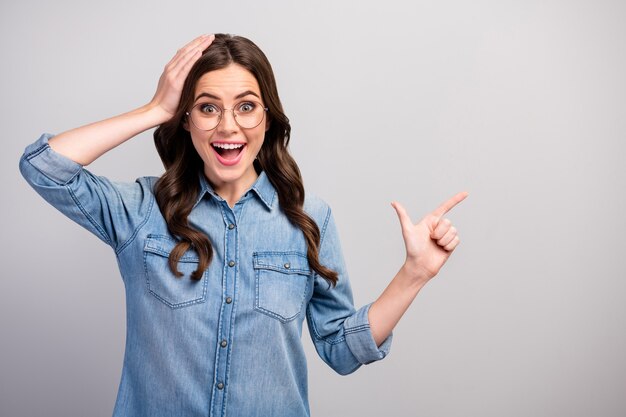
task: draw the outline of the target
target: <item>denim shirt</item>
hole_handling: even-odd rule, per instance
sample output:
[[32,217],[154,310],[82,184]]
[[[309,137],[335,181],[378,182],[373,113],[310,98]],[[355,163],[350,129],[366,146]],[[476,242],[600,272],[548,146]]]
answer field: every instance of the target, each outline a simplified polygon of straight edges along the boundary
[[377,348],[370,330],[368,319],[369,304],[356,311],[335,225],[329,206],[318,198],[307,196],[304,208],[317,224],[321,233],[319,261],[338,273],[339,281],[333,288],[308,265],[304,235],[299,228],[291,224],[280,207],[277,193],[264,172],[232,208],[215,192],[201,173],[201,192],[188,218],[190,224],[208,236],[214,249],[212,262],[200,280],[192,280],[189,275],[197,268],[198,256],[193,250],[187,251],[177,264],[184,277],[175,277],[168,265],[168,256],[177,241],[169,232],[154,195],[155,177],[142,177],[131,183],[117,183],[91,173],[80,165],[52,150],[47,143],[52,134],[43,134],[37,141],[27,147],[20,161],[20,170],[31,186],[48,202],[111,246],[115,253],[125,288],[127,323],[125,354],[114,416],[233,416],[292,417],[309,415],[306,360],[301,340],[303,321],[306,317],[311,338],[320,357],[339,374],[348,374],[365,364],[384,358],[390,349],[391,336]]

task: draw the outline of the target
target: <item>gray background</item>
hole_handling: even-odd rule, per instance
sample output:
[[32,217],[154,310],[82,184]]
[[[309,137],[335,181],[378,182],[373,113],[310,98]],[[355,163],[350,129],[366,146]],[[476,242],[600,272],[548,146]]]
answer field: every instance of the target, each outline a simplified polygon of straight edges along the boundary
[[[124,292],[111,249],[48,206],[21,179],[16,165],[24,147],[45,132],[56,133],[130,110],[151,100],[162,68],[180,46],[203,32],[230,32],[250,37],[266,52],[275,69],[281,97],[293,127],[292,150],[302,169],[307,189],[331,203],[337,220],[358,306],[374,300],[402,264],[404,253],[397,217],[389,204],[394,198],[404,203],[416,221],[458,191],[469,190],[470,196],[449,215],[459,230],[462,242],[440,274],[424,288],[397,329],[390,357],[346,377],[337,376],[317,358],[306,334],[304,342],[309,355],[311,408],[314,416],[626,416],[626,263],[624,254],[626,95],[626,3],[619,1],[567,1],[311,2],[207,1],[2,2],[0,13],[3,151],[0,168],[5,186],[0,222],[2,267],[0,286],[0,416],[110,416],[121,372],[125,331]],[[120,181],[162,173],[150,130],[91,164],[90,170]]]

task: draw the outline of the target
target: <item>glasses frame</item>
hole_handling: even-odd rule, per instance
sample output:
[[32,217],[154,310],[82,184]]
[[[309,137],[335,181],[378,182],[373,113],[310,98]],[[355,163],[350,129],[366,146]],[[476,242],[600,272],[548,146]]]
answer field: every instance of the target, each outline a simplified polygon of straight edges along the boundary
[[219,118],[214,128],[208,129],[203,129],[197,126],[194,122],[191,113],[197,106],[209,104],[201,102],[194,105],[189,111],[185,112],[186,115],[196,129],[204,131],[209,131],[213,130],[217,128],[221,122],[226,111],[231,111],[233,118],[235,122],[240,128],[245,129],[252,129],[257,127],[265,120],[266,114],[269,110],[269,108],[264,106],[263,104],[257,101],[253,100],[243,100],[237,103],[237,105],[248,102],[258,104],[263,110],[263,116],[257,125],[250,127],[244,127],[238,122],[236,113],[234,111],[235,107],[231,108],[223,108],[217,104],[211,103],[210,104],[220,109],[220,113]]

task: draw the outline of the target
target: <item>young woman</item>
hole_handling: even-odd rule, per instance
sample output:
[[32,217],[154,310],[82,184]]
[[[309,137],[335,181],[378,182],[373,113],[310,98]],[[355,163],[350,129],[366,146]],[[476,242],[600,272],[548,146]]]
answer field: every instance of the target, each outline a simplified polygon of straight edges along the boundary
[[[127,340],[121,379],[114,416],[309,416],[306,362],[301,342],[302,323],[305,317],[319,357],[340,374],[347,374],[368,363],[384,358],[390,349],[391,332],[423,285],[436,275],[459,242],[455,228],[442,216],[468,195],[461,192],[414,225],[403,207],[395,202],[406,247],[406,262],[377,301],[355,310],[331,209],[321,200],[305,194],[299,169],[287,150],[291,128],[281,106],[271,66],[262,51],[248,39],[226,35],[204,35],[181,48],[166,66],[153,99],[142,108],[56,135],[44,134],[26,150],[19,164],[25,179],[51,204],[113,247],[125,286],[127,305]],[[131,184],[114,183],[82,168],[135,135],[156,126],[154,140],[166,172],[159,178],[143,177]]]

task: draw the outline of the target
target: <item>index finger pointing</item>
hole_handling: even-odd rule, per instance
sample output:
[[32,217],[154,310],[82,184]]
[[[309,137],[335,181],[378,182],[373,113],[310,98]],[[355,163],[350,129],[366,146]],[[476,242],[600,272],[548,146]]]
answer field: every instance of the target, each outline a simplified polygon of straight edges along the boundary
[[442,204],[435,210],[431,213],[438,218],[442,217],[444,215],[459,203],[465,199],[469,194],[469,193],[465,191],[457,194]]

